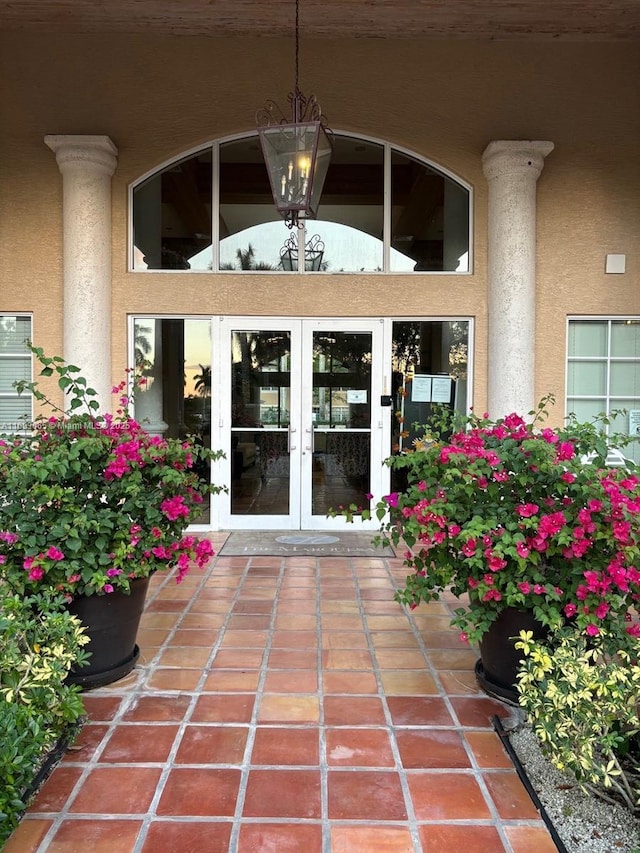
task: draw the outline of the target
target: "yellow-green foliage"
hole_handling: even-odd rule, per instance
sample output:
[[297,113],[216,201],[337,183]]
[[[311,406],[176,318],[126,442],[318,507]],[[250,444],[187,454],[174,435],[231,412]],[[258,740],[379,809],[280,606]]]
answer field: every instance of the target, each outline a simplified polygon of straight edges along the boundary
[[67,726],[77,721],[84,711],[78,687],[64,684],[72,666],[88,658],[82,648],[88,641],[80,622],[68,612],[61,597],[47,592],[25,598],[10,593],[4,584],[0,589],[0,847],[15,827],[26,804],[26,794],[42,762]]
[[629,636],[624,649],[607,634],[590,641],[574,628],[564,628],[547,640],[534,642],[531,632],[522,631],[515,645],[524,655],[518,678],[519,703],[526,711],[544,753],[559,770],[571,772],[582,786],[606,797],[606,791],[615,792],[630,810],[640,813],[640,773],[633,754],[640,726],[639,712],[640,692],[640,640]]

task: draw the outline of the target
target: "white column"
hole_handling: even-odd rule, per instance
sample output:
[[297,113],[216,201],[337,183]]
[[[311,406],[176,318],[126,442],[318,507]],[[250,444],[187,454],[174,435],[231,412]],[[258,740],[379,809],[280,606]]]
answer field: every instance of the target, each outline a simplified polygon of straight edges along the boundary
[[79,367],[89,386],[96,390],[101,408],[109,410],[111,401],[111,181],[117,163],[117,149],[109,137],[101,135],[47,135],[45,144],[54,151],[63,180],[63,230],[64,322],[63,357]]
[[553,149],[553,143],[545,141],[499,141],[490,142],[482,155],[483,169],[489,185],[488,212],[488,412],[493,419],[514,412],[525,415],[535,407],[535,271],[536,235],[536,184],[544,164],[544,159]]

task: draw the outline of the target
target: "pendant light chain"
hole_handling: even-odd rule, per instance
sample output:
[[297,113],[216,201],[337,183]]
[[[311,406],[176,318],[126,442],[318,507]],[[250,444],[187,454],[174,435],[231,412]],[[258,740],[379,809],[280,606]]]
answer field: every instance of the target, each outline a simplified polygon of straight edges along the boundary
[[[291,120],[274,101],[268,100],[256,114],[262,150],[269,175],[270,186],[276,209],[280,212],[289,228],[297,226],[304,229],[306,220],[316,218],[318,206],[333,147],[331,134],[315,96],[304,97],[299,87],[299,42],[300,0],[295,0],[295,88],[288,96],[291,112]],[[322,252],[313,245],[313,253],[321,265]]]
[[299,0],[296,0],[295,7],[295,91],[297,92],[299,88]]

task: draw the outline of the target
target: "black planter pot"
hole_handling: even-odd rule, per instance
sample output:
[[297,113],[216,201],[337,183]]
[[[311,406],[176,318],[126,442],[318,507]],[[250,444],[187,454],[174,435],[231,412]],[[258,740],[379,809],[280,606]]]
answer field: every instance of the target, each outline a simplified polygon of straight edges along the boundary
[[515,649],[515,639],[521,630],[532,631],[534,639],[543,639],[548,633],[548,629],[535,619],[531,611],[523,611],[511,607],[505,609],[484,635],[479,644],[480,656],[475,668],[476,679],[481,688],[490,695],[518,706],[517,675],[521,659],[521,652]]
[[72,668],[66,683],[79,685],[88,690],[109,684],[123,677],[133,670],[139,657],[139,649],[135,642],[149,583],[149,577],[132,580],[130,595],[117,590],[107,595],[96,595],[80,597],[69,604],[68,610],[79,618],[86,627],[90,642],[83,648],[92,655],[87,666]]

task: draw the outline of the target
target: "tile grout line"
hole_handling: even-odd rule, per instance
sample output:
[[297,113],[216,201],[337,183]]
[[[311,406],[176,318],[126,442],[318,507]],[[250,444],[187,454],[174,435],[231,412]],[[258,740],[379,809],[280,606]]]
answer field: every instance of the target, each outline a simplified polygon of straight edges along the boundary
[[[284,560],[281,559],[277,582],[275,587],[271,611],[269,627],[261,662],[260,673],[254,696],[254,704],[248,730],[247,739],[240,772],[240,780],[237,794],[229,845],[229,851],[239,850],[239,838],[244,820],[243,815],[250,772],[252,768],[251,757],[253,750],[258,726],[259,712],[264,694],[264,688],[269,668],[268,663],[273,643],[279,600],[279,595],[282,587],[285,570]],[[249,559],[247,570],[243,579],[242,587],[248,576],[251,566],[251,559]]]
[[[376,654],[375,645],[372,638],[367,615],[364,607],[358,573],[353,560],[351,560],[351,569],[354,580],[355,592],[367,645],[371,658],[372,671],[376,680],[377,689],[385,715],[387,732],[395,764],[395,769],[399,779],[403,795],[407,816],[407,823],[413,844],[415,853],[421,853],[422,848],[419,836],[417,821],[412,800],[405,768],[403,766],[396,738],[396,732],[391,713],[383,686],[381,673]],[[388,567],[387,558],[383,558],[382,565]]]
[[320,780],[322,847],[323,853],[331,853],[331,822],[329,818],[329,785],[328,762],[326,735],[325,708],[324,652],[322,610],[322,584],[321,563],[319,558],[315,558],[314,576],[315,580],[316,654],[318,699],[319,703],[318,736]]
[[[141,827],[132,853],[140,853],[145,842],[150,827],[157,817],[157,809],[170,774],[174,768],[177,753],[198,701],[202,694],[201,688],[210,672],[215,657],[220,648],[235,604],[239,597],[243,582],[249,568],[249,562],[242,573],[231,576],[239,578],[235,592],[230,599],[230,604],[215,642],[212,647],[199,679],[193,691],[177,691],[177,695],[186,694],[191,696],[189,704],[180,722],[171,748],[167,757],[163,763],[163,768]],[[165,648],[173,638],[185,616],[189,614],[194,603],[215,573],[219,558],[218,554],[193,592],[188,606],[184,609],[166,641],[161,648]],[[163,695],[161,690],[156,695]]]
[[[465,736],[466,731],[476,727],[466,727],[462,725],[448,693],[442,686],[438,671],[431,661],[429,651],[424,642],[421,632],[412,615],[403,610],[414,634],[419,643],[420,649],[425,659],[442,697],[461,737],[466,752],[471,762],[472,774],[480,789],[491,815],[491,821],[504,847],[505,853],[513,853],[512,847],[504,829],[503,822],[485,780],[486,771],[478,765],[473,752]],[[444,605],[451,616],[451,607],[449,602],[445,600]]]

